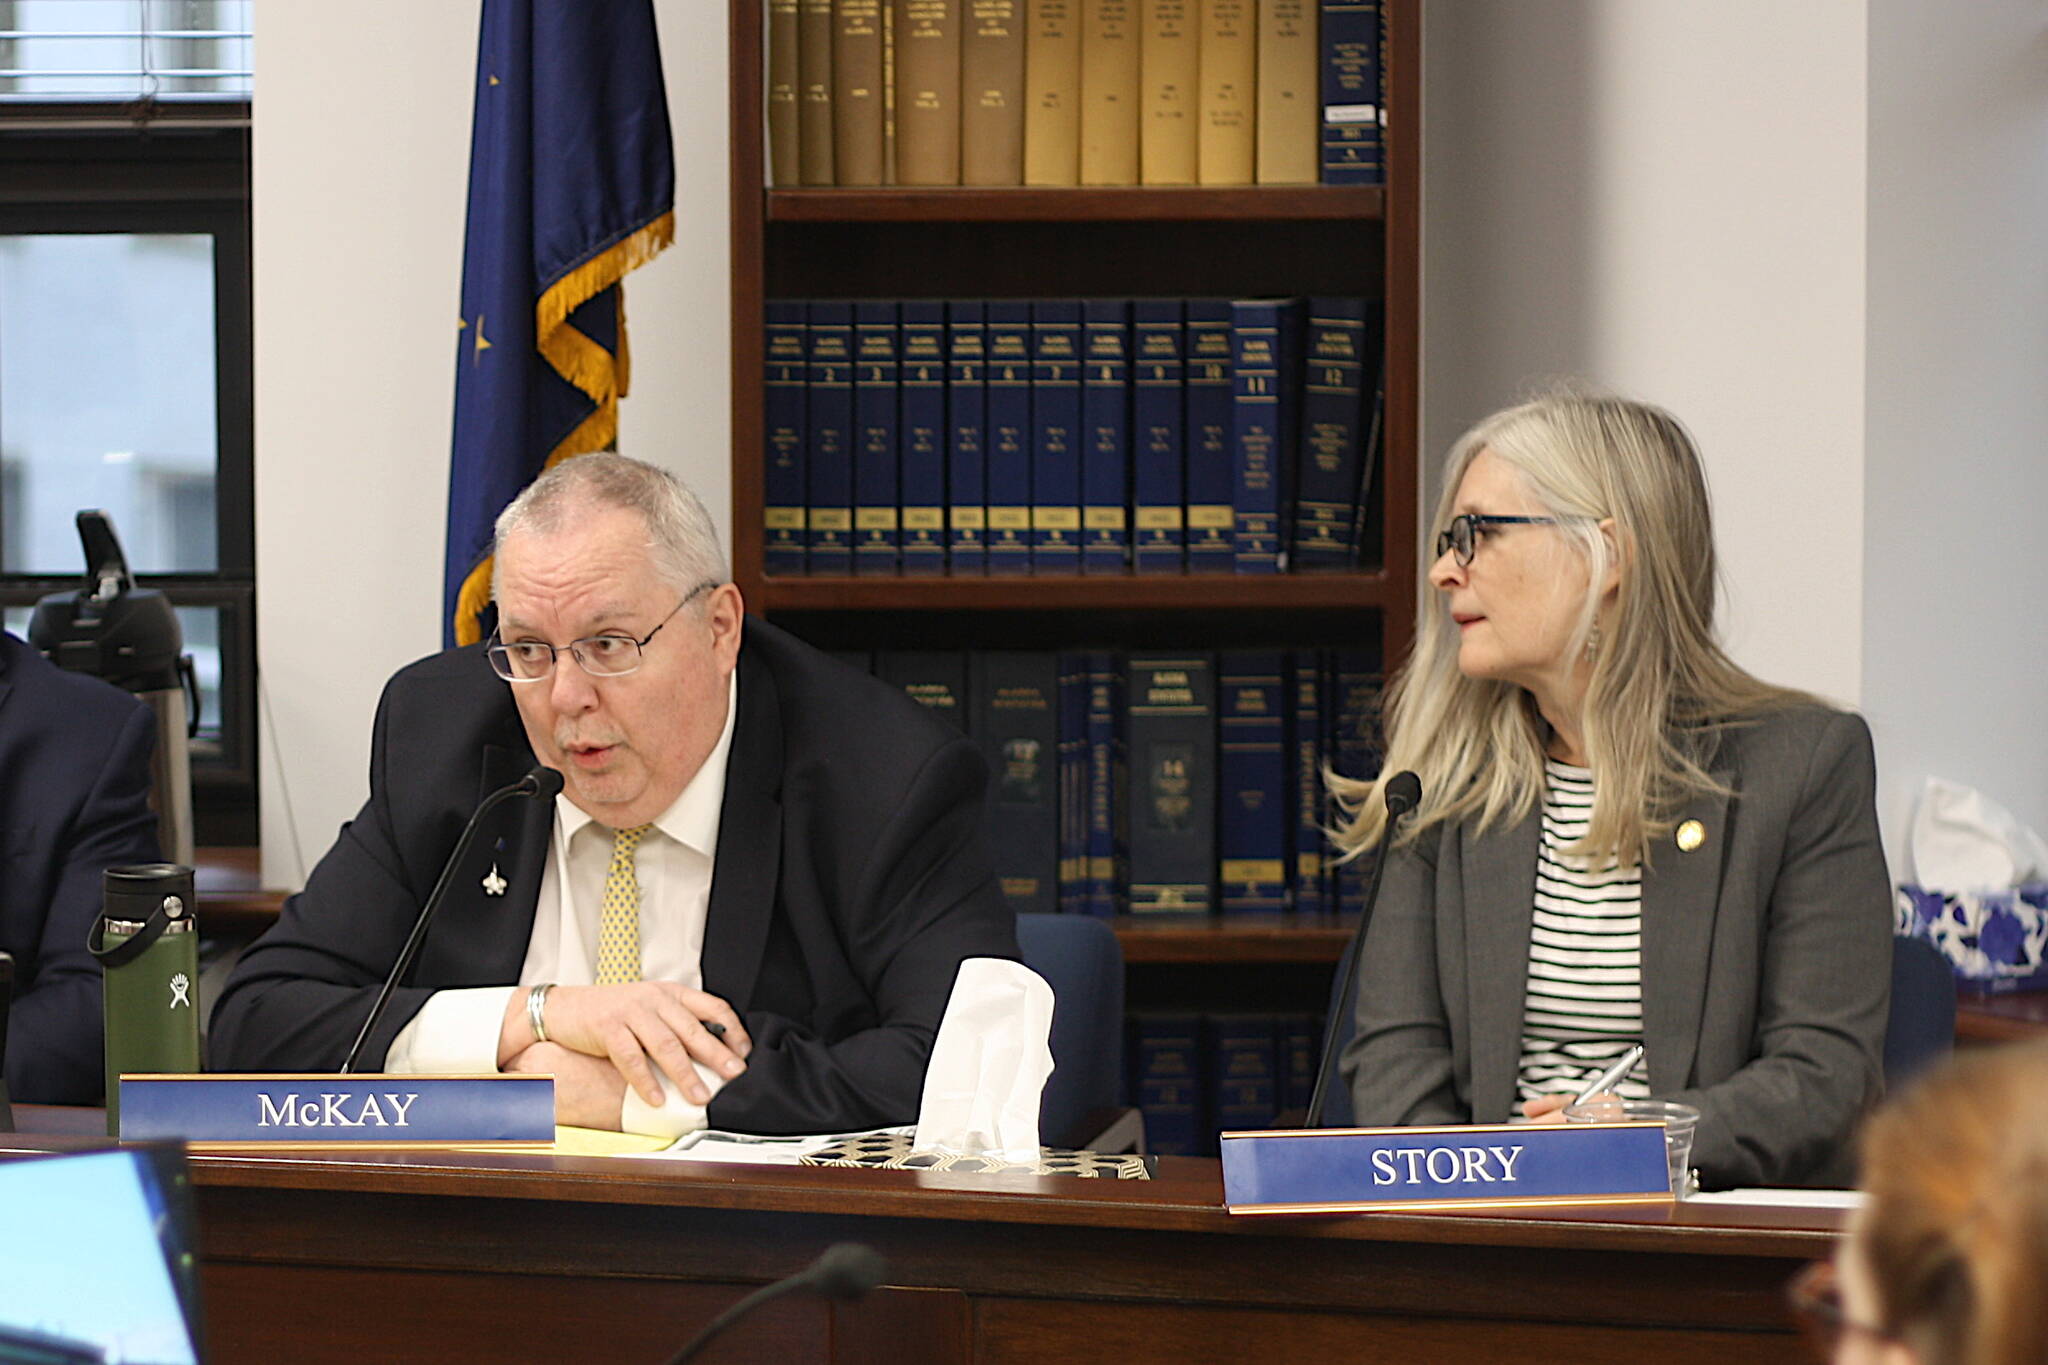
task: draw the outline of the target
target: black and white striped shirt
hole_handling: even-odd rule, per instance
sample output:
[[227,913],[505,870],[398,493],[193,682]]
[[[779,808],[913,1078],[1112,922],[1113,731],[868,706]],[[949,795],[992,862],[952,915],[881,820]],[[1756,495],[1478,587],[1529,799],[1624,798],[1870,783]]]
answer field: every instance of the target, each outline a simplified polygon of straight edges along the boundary
[[[1640,867],[1620,867],[1611,856],[1596,861],[1565,852],[1586,834],[1595,797],[1592,771],[1548,759],[1537,869],[1518,1089],[1522,1099],[1583,1088],[1642,1038]],[[1648,1097],[1647,1066],[1640,1060],[1615,1091],[1625,1097]]]

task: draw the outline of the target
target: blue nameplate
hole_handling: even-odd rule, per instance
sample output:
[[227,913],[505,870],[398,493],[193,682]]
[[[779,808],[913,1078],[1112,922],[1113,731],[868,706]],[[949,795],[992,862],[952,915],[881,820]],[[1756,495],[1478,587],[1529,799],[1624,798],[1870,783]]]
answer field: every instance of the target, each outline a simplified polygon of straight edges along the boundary
[[554,1080],[547,1075],[207,1074],[199,1075],[123,1075],[119,1082],[121,1140],[181,1139],[191,1144],[221,1147],[259,1146],[498,1147],[531,1149],[550,1147],[554,1138]]
[[1225,1201],[1232,1214],[1253,1214],[1537,1207],[1570,1204],[1642,1204],[1668,1202],[1671,1197],[1663,1124],[1638,1123],[1515,1125],[1227,1132],[1220,1135]]

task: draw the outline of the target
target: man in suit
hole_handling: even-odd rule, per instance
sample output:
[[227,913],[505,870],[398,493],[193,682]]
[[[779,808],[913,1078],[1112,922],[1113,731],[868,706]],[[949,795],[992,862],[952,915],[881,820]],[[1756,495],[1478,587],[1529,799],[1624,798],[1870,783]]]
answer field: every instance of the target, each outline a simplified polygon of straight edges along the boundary
[[375,725],[369,802],[229,980],[213,1017],[212,1062],[235,1069],[320,1070],[338,1066],[478,799],[541,762],[567,781],[555,802],[508,801],[488,818],[363,1063],[399,1071],[551,1071],[561,1122],[665,1134],[709,1126],[767,1133],[849,1130],[914,1120],[930,1046],[962,959],[1016,956],[1013,917],[997,890],[979,830],[985,769],[965,738],[898,693],[761,622],[747,621],[701,504],[666,472],[615,455],[568,460],[537,480],[499,519],[494,559],[499,628],[487,646],[452,650],[403,669],[386,688]]
[[15,959],[16,994],[8,1014],[4,1075],[13,1101],[96,1105],[103,1092],[102,972],[85,945],[102,902],[102,873],[107,866],[158,860],[156,821],[148,803],[155,720],[147,705],[103,681],[57,668],[12,634],[0,633],[0,948]]

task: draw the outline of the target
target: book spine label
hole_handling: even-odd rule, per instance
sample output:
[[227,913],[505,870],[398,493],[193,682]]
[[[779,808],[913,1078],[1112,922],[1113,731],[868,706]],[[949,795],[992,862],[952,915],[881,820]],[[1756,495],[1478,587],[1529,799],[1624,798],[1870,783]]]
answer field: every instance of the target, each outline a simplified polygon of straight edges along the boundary
[[1198,0],[1140,0],[1142,25],[1140,49],[1140,182],[1147,185],[1194,184],[1197,179],[1199,53],[1197,15]]
[[1214,908],[1216,784],[1215,664],[1202,654],[1166,655],[1140,654],[1129,658],[1126,726],[1129,746],[1129,901],[1131,913],[1206,913]]
[[812,186],[834,185],[834,75],[833,71],[834,19],[832,0],[799,0],[798,20],[799,78],[798,122],[800,183]]
[[1083,0],[1025,0],[1027,10],[1025,87],[1024,184],[1036,186],[1071,186],[1079,184],[1081,77],[1081,51],[1078,9]]
[[764,367],[764,568],[771,575],[797,576],[805,571],[806,448],[808,439],[806,409],[806,305],[800,301],[769,300],[765,306]]
[[1319,62],[1315,8],[1317,0],[1260,0],[1257,52],[1256,176],[1261,184],[1312,184],[1318,182],[1320,129]]
[[1080,183],[1084,185],[1122,186],[1139,184],[1139,32],[1135,11],[1136,0],[1081,0],[1083,14],[1081,56]]
[[1192,1014],[1145,1014],[1133,1016],[1133,1066],[1131,1091],[1144,1119],[1147,1152],[1162,1155],[1194,1155],[1200,1149],[1204,1116],[1201,1078],[1196,1063],[1200,1034],[1200,1018]]
[[1189,572],[1232,572],[1234,565],[1232,343],[1231,305],[1224,300],[1190,299],[1185,303],[1185,429],[1186,564]]
[[1058,832],[1058,660],[1050,652],[990,651],[971,655],[969,688],[979,743],[990,772],[987,808],[989,844],[1001,888],[1015,911],[1052,913],[1057,910]]
[[1031,304],[1007,301],[987,304],[987,362],[985,372],[988,572],[992,575],[1023,575],[1031,573],[1032,468]]
[[1330,820],[1330,809],[1324,777],[1325,741],[1322,712],[1324,662],[1319,650],[1294,651],[1289,660],[1289,690],[1293,700],[1291,720],[1293,756],[1291,776],[1294,799],[1293,901],[1297,913],[1321,913],[1335,910],[1328,893],[1325,828]]
[[961,183],[971,186],[1005,186],[1023,183],[1025,44],[1023,0],[967,0],[961,59],[961,134],[962,152]]
[[1184,374],[1181,304],[1178,300],[1137,300],[1133,306],[1132,463],[1133,563],[1141,573],[1181,573],[1185,567],[1183,398]]
[[948,381],[946,397],[949,447],[948,484],[947,560],[950,573],[957,576],[979,576],[987,573],[986,436],[986,406],[984,390],[985,338],[983,305],[976,300],[947,303]]
[[963,651],[881,651],[874,658],[875,676],[902,689],[905,694],[964,733],[970,730],[967,654]]
[[1321,180],[1333,184],[1384,184],[1382,86],[1382,0],[1321,0]]
[[1266,1014],[1220,1014],[1209,1016],[1210,1058],[1209,1092],[1211,1103],[1209,1130],[1213,1132],[1257,1130],[1270,1127],[1278,1109],[1279,1075],[1276,1065],[1277,1018]]
[[1354,561],[1353,526],[1360,468],[1361,380],[1366,343],[1366,301],[1355,298],[1315,298],[1309,304],[1301,418],[1297,442],[1295,496],[1290,563],[1295,570],[1348,569]]
[[1219,655],[1218,870],[1220,905],[1225,913],[1283,912],[1289,904],[1292,803],[1288,800],[1285,703],[1286,693],[1282,656],[1277,651],[1227,651]]
[[1251,184],[1254,178],[1255,156],[1256,5],[1255,0],[1202,0],[1199,67],[1198,181],[1205,185]]
[[853,333],[851,304],[813,302],[809,308],[807,410],[809,433],[807,469],[806,557],[808,573],[834,575],[852,572],[853,438]]
[[1233,304],[1232,347],[1235,567],[1239,574],[1271,574],[1279,571],[1279,482],[1276,474],[1279,419],[1279,352],[1280,307],[1269,301],[1251,300]]
[[871,186],[884,184],[884,24],[882,0],[834,0],[832,67],[835,88],[832,109],[836,184],[848,186]]
[[898,572],[900,546],[898,420],[898,306],[892,302],[863,302],[855,305],[855,348],[854,573],[891,576]]
[[1111,917],[1121,912],[1126,842],[1123,808],[1118,798],[1125,785],[1125,757],[1120,725],[1123,708],[1122,674],[1114,654],[1093,651],[1085,656],[1086,700],[1084,720],[1086,750],[1083,884],[1085,889],[1082,910],[1098,917]]
[[1032,537],[1031,572],[1042,574],[1076,573],[1080,564],[1081,465],[1080,460],[1081,386],[1080,359],[1081,308],[1078,301],[1039,301],[1032,304]]
[[1129,554],[1128,510],[1130,473],[1129,302],[1120,300],[1088,300],[1083,304],[1082,525],[1082,569],[1089,573],[1120,573],[1126,568]]
[[947,512],[946,473],[948,450],[946,409],[947,351],[944,303],[908,300],[901,305],[901,353],[899,373],[900,533],[902,571],[907,575],[938,576],[945,572],[947,560]]
[[767,116],[769,135],[771,185],[786,186],[802,184],[799,121],[801,73],[798,0],[769,0],[767,29],[768,65]]
[[934,186],[961,183],[961,0],[894,0],[895,180],[896,184]]

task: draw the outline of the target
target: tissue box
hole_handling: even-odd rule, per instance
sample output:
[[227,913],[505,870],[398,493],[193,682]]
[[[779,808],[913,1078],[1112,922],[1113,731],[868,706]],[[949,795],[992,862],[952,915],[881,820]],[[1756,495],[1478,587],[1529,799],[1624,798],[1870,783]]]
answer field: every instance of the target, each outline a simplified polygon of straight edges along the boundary
[[1988,994],[2048,989],[2048,883],[2032,883],[2009,889],[1979,892],[1945,892],[1908,884],[1898,887],[1895,908],[1895,933],[1929,940],[1948,958],[1958,980]]

